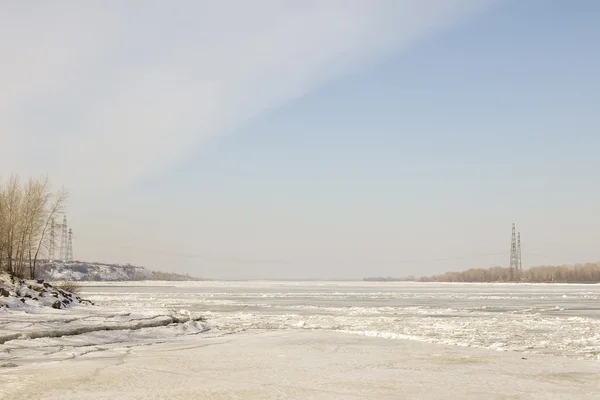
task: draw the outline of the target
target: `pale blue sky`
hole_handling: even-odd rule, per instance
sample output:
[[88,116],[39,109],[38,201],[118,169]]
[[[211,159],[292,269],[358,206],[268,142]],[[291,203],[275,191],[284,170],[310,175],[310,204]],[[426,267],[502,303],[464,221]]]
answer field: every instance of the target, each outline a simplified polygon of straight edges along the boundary
[[[98,27],[114,17],[124,25],[122,36],[114,32],[114,44],[100,38],[96,45],[110,49],[96,57],[85,43],[66,55],[54,73],[58,74],[74,62],[76,74],[63,77],[59,92],[70,99],[57,104],[37,92],[29,92],[16,112],[47,116],[26,124],[29,137],[50,141],[55,153],[68,149],[68,163],[81,177],[52,157],[31,170],[49,170],[53,180],[67,184],[72,193],[69,215],[76,235],[74,247],[77,259],[139,263],[154,268],[216,278],[357,278],[374,275],[420,275],[474,267],[507,264],[511,222],[523,232],[524,265],[600,260],[599,239],[600,115],[600,3],[593,0],[429,1],[417,1],[329,2],[326,7],[309,1],[297,32],[285,25],[257,30],[262,21],[295,20],[298,12],[290,3],[264,1],[226,30],[215,23],[199,31],[195,20],[180,22],[188,4],[162,18],[160,5],[139,15],[116,9],[103,9]],[[167,39],[200,36],[174,48],[155,27],[162,20]],[[218,47],[237,43],[250,32],[260,35],[235,49]],[[206,68],[197,54],[213,54],[218,61]],[[216,44],[201,36],[224,35]],[[215,16],[230,19],[226,11],[215,9]],[[102,84],[97,84],[85,74],[97,74]],[[141,77],[137,85],[129,85],[129,77]],[[121,108],[104,112],[116,102]],[[73,130],[70,139],[60,133]],[[92,13],[82,6],[77,13]]]

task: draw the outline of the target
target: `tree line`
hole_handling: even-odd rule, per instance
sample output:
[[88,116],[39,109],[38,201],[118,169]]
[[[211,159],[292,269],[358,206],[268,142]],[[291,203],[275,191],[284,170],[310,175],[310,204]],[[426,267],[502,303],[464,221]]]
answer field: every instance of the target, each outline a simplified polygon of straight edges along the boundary
[[20,278],[36,279],[38,260],[48,255],[51,240],[57,236],[51,234],[53,219],[63,212],[68,196],[67,191],[63,189],[53,192],[51,184],[47,177],[39,178],[31,178],[24,181],[16,174],[5,180],[0,180],[0,269]]
[[[538,266],[529,268],[524,270],[513,278],[512,281],[536,283],[600,283],[600,263],[586,263],[569,266]],[[474,268],[459,272],[449,272],[419,279],[424,282],[507,282],[511,281],[510,269],[505,267],[493,267],[489,268]]]

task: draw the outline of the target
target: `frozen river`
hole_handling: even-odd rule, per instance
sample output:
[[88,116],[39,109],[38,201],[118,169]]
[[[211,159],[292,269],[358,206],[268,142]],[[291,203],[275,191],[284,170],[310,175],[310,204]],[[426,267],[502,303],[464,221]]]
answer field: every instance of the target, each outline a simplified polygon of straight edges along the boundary
[[97,304],[56,311],[47,307],[24,310],[0,310],[0,399],[46,400],[207,398],[214,399],[500,399],[597,399],[600,387],[600,285],[438,284],[363,282],[191,282],[175,283],[137,282],[133,283],[86,283],[82,294]]
[[124,310],[187,310],[205,315],[212,329],[237,332],[244,330],[322,330],[392,339],[408,339],[427,342],[501,350],[550,354],[583,359],[600,360],[600,285],[452,284],[384,282],[251,282],[118,283],[88,284],[83,294],[101,305]]

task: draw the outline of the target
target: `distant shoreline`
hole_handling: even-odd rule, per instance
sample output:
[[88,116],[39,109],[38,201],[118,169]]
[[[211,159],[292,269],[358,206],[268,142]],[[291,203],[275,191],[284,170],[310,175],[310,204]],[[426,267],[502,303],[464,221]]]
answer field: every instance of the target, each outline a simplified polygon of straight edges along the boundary
[[227,283],[283,283],[295,284],[302,283],[329,283],[333,284],[338,283],[356,284],[356,285],[372,283],[373,284],[382,284],[387,283],[423,285],[440,284],[447,284],[458,285],[462,284],[483,285],[487,284],[494,285],[595,285],[599,285],[600,282],[518,282],[514,281],[510,282],[495,281],[485,282],[462,282],[454,281],[450,282],[440,281],[429,281],[425,282],[419,281],[389,280],[378,280],[348,279],[344,280],[338,279],[325,280],[321,279],[307,280],[279,279],[253,279],[241,280],[219,279],[205,279],[207,280],[189,281],[163,281],[147,280],[143,281],[135,280],[109,281],[77,281],[83,288],[104,287],[125,287],[129,288],[158,287],[172,287],[191,282],[200,284],[204,283],[208,284]]

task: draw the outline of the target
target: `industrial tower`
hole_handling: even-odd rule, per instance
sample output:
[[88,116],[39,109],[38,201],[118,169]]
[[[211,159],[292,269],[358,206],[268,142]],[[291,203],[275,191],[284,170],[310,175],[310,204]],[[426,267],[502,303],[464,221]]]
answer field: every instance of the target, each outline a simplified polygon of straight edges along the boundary
[[48,259],[49,263],[54,261],[55,249],[56,240],[55,233],[56,235],[55,228],[55,221],[53,217],[51,221],[50,235],[50,239],[48,251]]
[[515,224],[513,222],[512,229],[511,241],[510,262],[509,270],[510,280],[512,281],[521,279],[522,271],[521,245],[521,241],[520,232],[516,234]]
[[61,237],[59,255],[59,259],[63,262],[67,260],[67,254],[68,238],[67,219],[66,214],[63,218],[63,223],[61,227]]
[[517,247],[518,267],[519,275],[520,277],[522,273],[522,269],[521,244],[521,239],[520,232],[518,232],[517,241]]
[[518,273],[518,261],[517,246],[515,226],[513,222],[512,226],[511,245],[510,257],[509,276],[510,281],[514,281]]
[[72,236],[72,229],[69,229],[68,232],[68,242],[66,256],[66,260],[64,261],[71,262],[73,261]]

